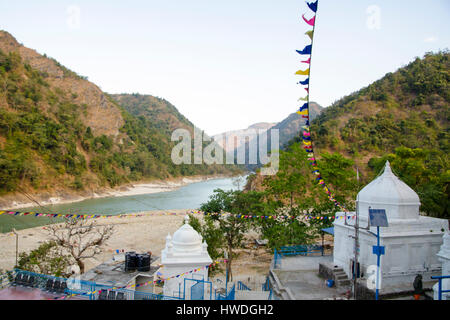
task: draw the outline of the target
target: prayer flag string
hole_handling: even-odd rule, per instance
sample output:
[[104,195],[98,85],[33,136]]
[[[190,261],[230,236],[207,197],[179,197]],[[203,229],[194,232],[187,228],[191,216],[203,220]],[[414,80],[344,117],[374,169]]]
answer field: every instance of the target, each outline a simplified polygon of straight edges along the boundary
[[307,86],[304,88],[308,94],[306,97],[297,99],[300,101],[307,101],[296,111],[305,120],[305,124],[302,128],[300,134],[302,137],[303,143],[303,147],[307,153],[308,160],[310,165],[313,169],[313,173],[316,177],[315,182],[322,187],[327,194],[330,201],[334,202],[335,206],[341,208],[346,212],[348,212],[344,205],[337,201],[321,176],[319,169],[317,167],[317,158],[314,153],[313,143],[311,138],[310,125],[310,114],[309,110],[310,102],[309,90],[310,82],[310,78],[311,60],[315,26],[318,4],[318,0],[315,2],[307,3],[307,6],[314,12],[314,16],[308,20],[303,13],[302,18],[309,26],[312,26],[312,30],[308,30],[305,34],[310,38],[311,44],[305,46],[303,50],[297,50],[295,51],[301,55],[309,55],[309,59],[300,62],[309,64],[309,68],[305,70],[299,70],[294,74],[308,77],[304,80],[298,82],[298,84]]

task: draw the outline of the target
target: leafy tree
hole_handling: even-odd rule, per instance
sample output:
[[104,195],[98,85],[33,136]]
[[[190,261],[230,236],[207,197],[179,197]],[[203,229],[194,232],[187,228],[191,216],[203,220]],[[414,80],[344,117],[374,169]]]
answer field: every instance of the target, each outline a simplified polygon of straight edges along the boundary
[[[189,215],[189,224],[201,235],[203,239],[208,245],[208,253],[213,261],[224,257],[223,251],[224,249],[223,245],[225,241],[224,234],[215,221],[208,216],[204,217],[203,222],[199,219],[192,215]],[[221,266],[220,264],[214,265],[209,269],[210,275],[212,275],[217,272],[221,270]]]
[[[303,213],[299,208],[285,208],[278,211],[274,218],[262,219],[257,219],[257,224],[262,235],[262,237],[268,240],[268,246],[272,249],[278,249],[282,246],[305,244],[311,243],[315,237],[313,229],[307,221],[305,221]],[[284,216],[288,216],[291,218],[281,218]]]
[[286,151],[281,151],[280,154],[279,169],[275,176],[265,180],[263,185],[267,187],[267,192],[272,195],[274,195],[277,200],[281,200],[289,199],[290,207],[292,209],[294,205],[294,199],[296,195],[303,195],[306,193],[307,183],[308,169],[305,165],[307,160],[307,156],[305,151],[298,142],[289,146]]
[[449,194],[450,172],[448,168],[448,156],[428,150],[420,148],[411,149],[404,147],[397,147],[394,152],[381,157],[370,158],[369,167],[373,170],[374,174],[378,174],[384,167],[386,160],[390,161],[392,170],[397,176],[418,193],[421,203],[421,210],[431,216],[443,218],[450,218],[448,210],[449,204]]
[[28,253],[24,252],[20,253],[17,268],[37,273],[61,277],[66,277],[71,276],[67,269],[70,265],[70,257],[64,254],[55,241],[49,241],[42,244],[37,248]]
[[207,214],[204,219],[215,223],[220,231],[224,240],[221,249],[227,253],[227,260],[226,267],[228,272],[227,282],[232,278],[232,265],[235,255],[233,250],[241,245],[248,227],[247,219],[242,219],[237,217],[240,207],[237,205],[236,198],[243,192],[239,191],[225,191],[221,189],[216,189],[208,202],[201,205],[200,210]]

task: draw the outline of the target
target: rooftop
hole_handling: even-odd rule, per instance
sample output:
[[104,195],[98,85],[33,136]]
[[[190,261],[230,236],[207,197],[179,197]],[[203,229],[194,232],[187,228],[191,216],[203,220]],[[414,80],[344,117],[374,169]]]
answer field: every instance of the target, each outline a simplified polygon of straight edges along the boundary
[[124,267],[125,265],[124,258],[124,254],[120,255],[115,255],[112,259],[101,264],[91,269],[85,273],[80,276],[80,280],[88,281],[93,282],[104,285],[116,287],[123,287],[127,285],[134,279],[138,276],[153,277],[156,272],[159,268],[158,266],[152,266],[152,263],[159,259],[158,257],[151,255],[150,267],[150,271],[145,272],[141,271],[125,271]]

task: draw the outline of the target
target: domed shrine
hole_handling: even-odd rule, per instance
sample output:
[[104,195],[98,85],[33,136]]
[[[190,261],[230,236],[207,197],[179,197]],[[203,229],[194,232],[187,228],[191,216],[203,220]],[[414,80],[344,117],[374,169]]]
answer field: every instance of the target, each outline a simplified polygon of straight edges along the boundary
[[165,247],[161,252],[161,262],[162,266],[159,272],[161,278],[165,279],[172,277],[164,282],[164,295],[173,296],[184,296],[189,300],[190,288],[197,282],[190,279],[201,280],[208,280],[208,267],[212,262],[207,250],[207,243],[203,241],[201,235],[196,231],[192,227],[189,223],[189,216],[185,215],[184,225],[174,232],[173,236],[167,234]]
[[[388,222],[388,227],[380,227],[380,245],[385,247],[385,253],[381,257],[381,289],[380,293],[390,292],[395,286],[411,284],[411,289],[415,277],[419,274],[423,276],[423,281],[431,281],[430,276],[440,275],[442,267],[437,255],[441,246],[443,236],[448,230],[448,220],[440,219],[419,215],[420,197],[407,184],[402,181],[392,172],[389,162],[387,160],[383,172],[358,193],[356,203],[359,227],[356,272],[364,279],[368,277],[368,267],[377,265],[377,257],[373,252],[373,246],[377,244],[377,227],[370,226],[369,209],[384,209]],[[342,268],[352,280],[355,266],[355,234],[356,212],[338,212],[334,224],[334,243],[333,264]]]

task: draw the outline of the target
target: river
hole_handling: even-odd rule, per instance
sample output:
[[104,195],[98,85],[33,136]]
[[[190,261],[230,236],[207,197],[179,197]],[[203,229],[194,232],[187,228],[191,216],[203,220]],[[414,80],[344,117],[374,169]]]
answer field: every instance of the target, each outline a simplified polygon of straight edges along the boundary
[[[97,198],[84,200],[79,202],[49,205],[43,207],[29,207],[16,210],[22,212],[56,213],[97,214],[105,214],[112,215],[141,212],[155,210],[186,209],[198,209],[203,202],[204,204],[213,193],[214,189],[220,188],[224,190],[239,189],[234,183],[235,178],[219,178],[189,184],[172,191],[128,196]],[[13,228],[22,229],[45,225],[50,223],[63,221],[62,219],[41,217],[25,216],[13,216],[4,214],[0,216],[0,232],[9,232]],[[240,183],[240,190],[244,186]]]

